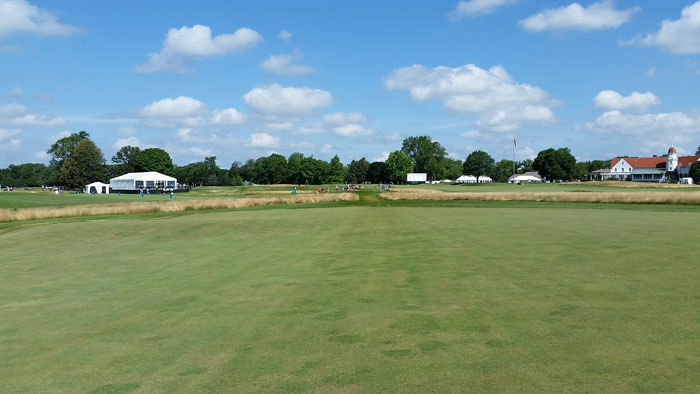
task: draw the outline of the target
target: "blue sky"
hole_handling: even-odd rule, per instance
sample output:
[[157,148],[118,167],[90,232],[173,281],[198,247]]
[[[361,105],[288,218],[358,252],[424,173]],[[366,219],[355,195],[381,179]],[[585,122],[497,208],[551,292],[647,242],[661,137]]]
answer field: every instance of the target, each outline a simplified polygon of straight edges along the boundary
[[486,150],[496,159],[511,158],[513,137],[517,139],[516,160],[532,157],[541,149],[568,146],[579,160],[606,159],[618,155],[662,155],[673,142],[681,153],[693,154],[700,140],[700,1],[638,1],[490,0],[403,2],[258,1],[254,2],[54,1],[0,0],[0,166],[26,162],[47,162],[46,149],[60,136],[86,129],[108,159],[123,145],[165,148],[180,166],[214,154],[221,167],[276,152],[286,156],[296,151],[327,160],[337,153],[345,164],[354,159],[380,160],[400,147],[403,137],[426,134],[441,142],[452,157],[462,160],[474,149]]

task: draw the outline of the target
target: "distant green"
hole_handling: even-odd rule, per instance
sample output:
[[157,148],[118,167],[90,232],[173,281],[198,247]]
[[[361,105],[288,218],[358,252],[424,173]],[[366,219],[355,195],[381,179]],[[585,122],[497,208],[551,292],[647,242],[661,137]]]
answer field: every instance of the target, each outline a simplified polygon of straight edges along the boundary
[[0,393],[169,393],[278,392],[459,393],[621,393],[700,392],[700,302],[697,236],[700,232],[700,212],[617,209],[569,209],[565,204],[431,203],[426,206],[325,206],[321,208],[284,208],[48,221],[0,225]]

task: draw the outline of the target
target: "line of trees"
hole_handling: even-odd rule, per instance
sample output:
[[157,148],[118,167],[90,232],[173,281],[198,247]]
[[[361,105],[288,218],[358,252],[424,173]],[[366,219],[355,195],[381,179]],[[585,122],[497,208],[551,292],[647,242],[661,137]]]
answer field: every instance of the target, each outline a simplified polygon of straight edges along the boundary
[[478,150],[473,152],[463,161],[449,158],[444,147],[426,135],[404,138],[400,149],[390,153],[386,161],[369,162],[363,157],[344,166],[336,154],[329,162],[296,152],[287,157],[276,153],[256,159],[250,159],[243,163],[236,161],[226,170],[217,165],[215,156],[207,157],[202,161],[180,166],[174,165],[169,154],[161,148],[142,149],[131,146],[123,146],[111,159],[111,163],[107,163],[100,149],[93,143],[88,132],[80,131],[58,140],[47,151],[51,157],[50,164],[30,163],[10,166],[0,170],[0,184],[19,186],[62,185],[71,188],[77,188],[94,181],[106,182],[111,178],[130,172],[155,171],[176,177],[180,183],[205,186],[226,185],[241,185],[246,181],[261,184],[275,184],[282,183],[299,184],[404,182],[408,173],[415,172],[426,173],[429,180],[455,179],[464,174],[490,177],[497,182],[505,182],[514,172],[538,171],[544,178],[552,180],[581,179],[590,171],[609,167],[610,161],[577,162],[568,148],[548,149],[540,152],[535,160],[515,162],[508,160],[495,161],[488,153]]

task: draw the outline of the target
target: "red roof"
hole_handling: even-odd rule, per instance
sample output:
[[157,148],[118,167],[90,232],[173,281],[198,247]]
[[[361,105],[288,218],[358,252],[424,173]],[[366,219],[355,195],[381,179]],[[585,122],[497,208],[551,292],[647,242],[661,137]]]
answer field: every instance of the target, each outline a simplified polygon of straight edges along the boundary
[[685,167],[686,166],[691,165],[695,162],[699,160],[700,160],[700,156],[684,156],[678,158],[679,164],[679,166]]
[[[660,157],[632,158],[624,158],[625,161],[630,164],[631,167],[640,169],[643,168],[666,168],[666,157],[662,156]],[[692,164],[700,159],[700,156],[684,156],[682,157],[678,157],[678,165],[684,167]],[[622,158],[614,158],[611,162],[610,168],[613,168]]]

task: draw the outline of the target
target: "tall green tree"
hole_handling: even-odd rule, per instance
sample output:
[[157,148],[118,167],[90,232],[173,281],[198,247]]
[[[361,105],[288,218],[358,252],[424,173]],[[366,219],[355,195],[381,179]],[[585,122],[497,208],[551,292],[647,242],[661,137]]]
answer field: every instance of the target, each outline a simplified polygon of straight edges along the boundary
[[568,180],[573,178],[576,170],[576,160],[568,148],[561,148],[556,150],[552,148],[549,148],[538,153],[538,155],[533,162],[533,169],[537,171],[544,178],[548,180]]
[[107,169],[103,155],[100,149],[89,139],[83,139],[75,148],[62,164],[60,170],[60,178],[61,182],[71,188],[80,188],[92,182],[98,181],[107,182]]
[[329,164],[322,160],[311,157],[304,157],[301,166],[302,178],[304,179],[304,183],[313,184],[322,184],[327,182],[329,178],[330,168]]
[[231,166],[229,170],[229,174],[230,184],[234,186],[243,186],[242,168],[242,164],[238,161],[234,161]]
[[695,184],[700,184],[700,161],[697,161],[691,165],[690,169],[689,176],[692,177],[694,185]]
[[282,183],[285,179],[287,162],[285,157],[279,154],[274,153],[267,157],[261,157],[255,161],[255,167],[253,177],[257,183],[262,183],[277,184]]
[[575,165],[574,171],[572,175],[572,178],[582,180],[580,179],[585,179],[587,175],[591,171],[590,169],[589,162],[577,162]]
[[496,182],[500,182],[502,183],[507,182],[508,179],[513,173],[514,164],[512,160],[503,159],[497,162],[493,168],[490,175],[492,179]]
[[148,172],[153,171],[162,173],[167,175],[171,175],[173,170],[173,165],[171,157],[165,150],[158,148],[149,148],[138,153],[134,159],[134,165],[137,172]]
[[347,177],[348,183],[362,183],[366,181],[367,177],[367,172],[369,168],[369,162],[363,157],[359,160],[353,160],[348,166]]
[[297,152],[290,154],[287,160],[286,182],[292,184],[302,184],[305,180],[302,171],[302,167],[304,159],[304,154]]
[[89,133],[85,131],[81,131],[77,133],[72,133],[68,136],[58,140],[46,151],[51,157],[50,165],[59,170],[65,160],[69,157],[71,153],[78,145],[82,141],[89,138]]
[[388,181],[387,171],[385,162],[371,162],[368,168],[367,175],[367,181],[374,183],[382,183]]
[[528,158],[524,160],[517,163],[516,164],[516,172],[520,174],[534,171],[533,166],[532,168],[533,160]]
[[430,136],[412,136],[403,140],[401,151],[403,152],[411,159],[415,172],[422,173],[426,173],[429,179],[437,179],[443,175],[446,155],[446,151],[439,142],[432,140]]
[[386,162],[386,167],[390,180],[394,182],[405,182],[407,174],[413,172],[414,169],[412,159],[402,151],[398,150],[391,153],[390,154]]
[[469,175],[476,176],[478,181],[480,177],[491,173],[495,164],[494,160],[488,153],[478,150],[471,153],[466,159],[463,165],[464,174]]
[[449,158],[445,158],[445,166],[444,177],[451,180],[455,180],[462,175],[463,167],[463,162],[459,160]]
[[117,167],[115,176],[119,176],[128,173],[136,171],[136,158],[141,151],[140,147],[128,146],[124,146],[118,150],[112,158],[111,160]]
[[256,160],[252,159],[248,159],[245,163],[240,169],[240,175],[244,181],[249,182],[257,182],[255,169],[256,165]]
[[329,163],[329,167],[328,182],[333,183],[343,183],[346,177],[345,169],[338,156],[336,154]]

